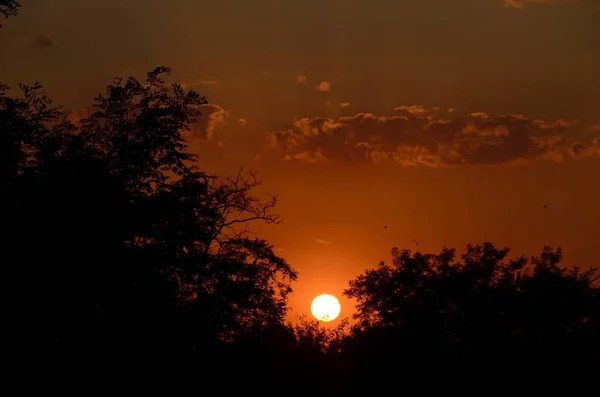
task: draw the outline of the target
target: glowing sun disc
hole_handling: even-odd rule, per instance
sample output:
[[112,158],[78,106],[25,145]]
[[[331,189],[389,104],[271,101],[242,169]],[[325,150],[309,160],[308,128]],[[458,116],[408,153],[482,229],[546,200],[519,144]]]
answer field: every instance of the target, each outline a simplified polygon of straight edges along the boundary
[[341,306],[339,300],[335,296],[328,294],[323,294],[318,296],[312,301],[311,308],[311,313],[317,320],[325,322],[329,322],[335,320],[339,315],[341,310]]

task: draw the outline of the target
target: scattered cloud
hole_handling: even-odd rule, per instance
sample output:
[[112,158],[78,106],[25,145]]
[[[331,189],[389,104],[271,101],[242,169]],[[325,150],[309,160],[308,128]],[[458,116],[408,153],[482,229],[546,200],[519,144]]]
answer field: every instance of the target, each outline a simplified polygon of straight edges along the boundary
[[474,113],[470,113],[470,116],[475,118],[479,118],[485,120],[489,119],[489,115],[487,113],[483,112],[472,112]]
[[326,240],[318,238],[316,239],[316,243],[320,244],[329,245],[331,244],[331,241]]
[[322,92],[329,92],[331,88],[331,84],[327,81],[322,81],[317,85],[316,90]]
[[425,114],[427,111],[425,107],[421,105],[413,105],[407,106],[403,105],[405,106],[400,106],[395,108],[394,110],[407,112],[414,115],[423,114]]
[[574,144],[570,147],[570,154],[574,157],[585,157],[600,156],[600,137],[594,137],[591,141],[586,144],[578,142]]
[[491,116],[484,112],[474,112],[470,114],[455,112],[442,118],[420,106],[401,106],[397,108],[406,112],[402,115],[380,116],[369,113],[359,113],[353,116],[335,118],[319,117],[296,119],[290,129],[271,133],[268,137],[267,153],[273,153],[287,161],[302,161],[310,163],[333,161],[352,163],[374,163],[393,162],[406,166],[425,165],[429,166],[510,165],[523,164],[542,159],[561,161],[565,155],[582,156],[596,154],[599,138],[580,141],[570,122],[562,119],[552,121],[529,118],[518,114]]
[[528,4],[537,4],[560,3],[576,3],[580,0],[504,0],[504,7],[510,8],[523,9]]
[[300,84],[305,84],[307,81],[308,77],[304,75],[299,75],[297,78],[297,83]]
[[341,106],[342,108],[351,106],[351,103],[347,102],[343,102],[339,104],[340,108]]
[[[234,117],[227,111],[218,105],[212,104],[206,104],[201,106],[200,110],[202,114],[198,119],[189,132],[189,136],[196,139],[207,140],[212,140],[215,135],[215,127],[220,126],[232,125],[245,126],[248,120],[242,118]],[[220,142],[220,147],[223,145]]]
[[215,127],[220,124],[224,124],[226,121],[227,113],[221,106],[212,104],[206,104],[201,106],[201,111],[202,115],[192,127],[190,131],[190,134],[192,138],[211,140],[214,136]]
[[23,41],[25,44],[34,45],[40,47],[49,47],[54,46],[54,42],[53,41],[48,34],[44,33],[38,33],[33,35],[25,37]]

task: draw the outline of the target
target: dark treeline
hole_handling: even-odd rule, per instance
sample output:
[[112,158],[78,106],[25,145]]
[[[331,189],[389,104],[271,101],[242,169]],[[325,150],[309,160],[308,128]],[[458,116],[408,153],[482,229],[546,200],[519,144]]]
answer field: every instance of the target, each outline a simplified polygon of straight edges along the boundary
[[46,97],[40,85],[21,86],[22,93],[11,97],[7,86],[0,86],[0,207],[2,280],[9,297],[4,323],[6,351],[13,351],[17,368],[41,366],[45,373],[126,368],[132,373],[149,365],[156,369],[179,366],[194,370],[201,388],[217,387],[221,390],[262,391],[263,395],[285,386],[290,392],[341,395],[377,387],[398,389],[410,384],[409,374],[426,375],[477,370],[499,383],[506,377],[534,377],[532,368],[551,378],[568,367],[598,368],[600,353],[600,292],[594,285],[595,272],[560,267],[561,251],[546,247],[538,257],[507,259],[508,251],[487,243],[468,247],[461,257],[449,248],[436,255],[392,249],[392,263],[384,263],[350,281],[345,295],[358,301],[356,322],[331,329],[303,317],[296,325],[286,324],[287,298],[298,273],[265,242],[246,233],[250,222],[279,223],[274,197],[256,198],[254,190],[261,182],[250,172],[227,178],[209,175],[198,168],[198,158],[189,152],[182,134],[194,124],[206,99],[196,92],[163,81],[168,69],[161,67],[148,74],[146,81],[116,79],[95,101],[95,108],[84,120],[72,121]]

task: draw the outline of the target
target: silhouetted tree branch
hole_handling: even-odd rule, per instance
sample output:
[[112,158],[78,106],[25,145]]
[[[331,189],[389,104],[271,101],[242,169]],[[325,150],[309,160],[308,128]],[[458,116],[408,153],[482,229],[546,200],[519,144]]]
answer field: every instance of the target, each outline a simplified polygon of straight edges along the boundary
[[[19,2],[15,0],[0,0],[0,14],[7,18],[10,16],[16,16],[18,13],[19,9],[21,6]],[[2,28],[2,24],[0,22],[0,28]]]

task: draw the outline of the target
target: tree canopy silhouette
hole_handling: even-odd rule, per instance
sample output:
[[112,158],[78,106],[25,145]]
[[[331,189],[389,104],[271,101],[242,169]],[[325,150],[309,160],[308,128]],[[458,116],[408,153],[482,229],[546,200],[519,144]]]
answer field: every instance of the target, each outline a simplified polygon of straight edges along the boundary
[[388,361],[395,357],[402,357],[403,362],[414,364],[434,360],[446,364],[460,360],[479,363],[522,362],[550,365],[557,365],[569,359],[579,362],[592,362],[600,357],[600,291],[592,283],[595,270],[582,271],[578,268],[564,268],[559,266],[562,256],[561,250],[546,247],[539,256],[507,260],[508,248],[499,249],[490,243],[479,245],[469,245],[459,261],[455,261],[455,249],[445,249],[439,254],[422,254],[396,248],[392,249],[392,264],[381,263],[377,269],[367,271],[351,281],[344,295],[357,300],[356,324],[345,348],[348,360],[355,363]]
[[201,116],[200,108],[207,100],[194,91],[185,91],[179,84],[168,85],[162,78],[170,69],[159,66],[143,83],[134,78],[114,80],[96,100],[94,112],[76,124],[68,121],[60,108],[53,107],[40,85],[21,86],[22,98],[9,97],[6,84],[0,87],[0,201],[3,221],[3,261],[17,279],[27,281],[28,293],[21,297],[15,325],[28,335],[27,346],[50,346],[61,351],[77,350],[77,345],[95,337],[99,351],[122,348],[136,354],[150,339],[155,349],[198,351],[219,341],[229,341],[249,329],[259,329],[273,323],[283,325],[287,298],[297,274],[285,260],[275,254],[269,242],[248,236],[248,222],[279,223],[280,217],[272,212],[277,198],[259,199],[252,194],[260,182],[254,174],[242,171],[233,178],[217,178],[198,169],[196,156],[190,152],[182,135]]

